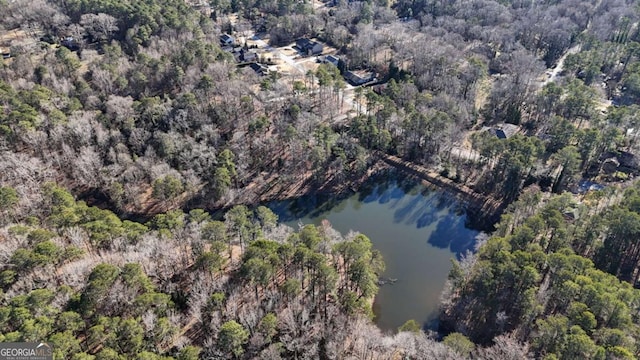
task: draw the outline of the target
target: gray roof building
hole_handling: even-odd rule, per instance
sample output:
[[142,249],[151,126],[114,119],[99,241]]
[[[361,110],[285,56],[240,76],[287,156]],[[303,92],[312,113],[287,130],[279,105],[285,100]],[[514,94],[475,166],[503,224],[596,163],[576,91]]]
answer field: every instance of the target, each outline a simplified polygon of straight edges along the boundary
[[221,45],[233,45],[235,41],[235,39],[231,36],[228,34],[224,34],[220,36],[220,41]]
[[519,127],[517,125],[505,123],[505,124],[500,125],[493,130],[493,131],[498,138],[503,139],[507,139],[514,135],[519,131]]
[[323,50],[323,45],[315,41],[305,38],[301,38],[296,41],[296,46],[303,54],[308,55],[314,55],[321,54]]

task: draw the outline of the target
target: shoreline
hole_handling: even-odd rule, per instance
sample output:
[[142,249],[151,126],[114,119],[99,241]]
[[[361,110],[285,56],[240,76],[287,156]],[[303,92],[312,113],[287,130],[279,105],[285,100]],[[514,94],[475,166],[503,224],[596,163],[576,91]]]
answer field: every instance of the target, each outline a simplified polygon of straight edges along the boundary
[[364,173],[356,176],[337,178],[335,174],[329,174],[322,183],[316,184],[313,171],[308,171],[304,174],[295,178],[281,181],[278,174],[259,173],[247,185],[240,190],[238,195],[226,200],[224,203],[218,202],[213,203],[208,200],[206,194],[201,194],[191,199],[172,206],[159,201],[151,206],[144,206],[148,211],[140,209],[123,213],[116,212],[108,198],[89,196],[85,193],[78,195],[78,199],[86,201],[89,205],[111,210],[123,219],[144,223],[160,213],[175,209],[181,209],[186,212],[192,209],[201,208],[215,216],[237,205],[256,205],[269,202],[294,199],[309,195],[327,195],[339,197],[355,193],[371,178],[385,171],[394,170],[403,175],[418,180],[424,186],[443,191],[453,196],[459,202],[466,213],[471,228],[482,231],[493,230],[507,204],[492,197],[477,192],[464,183],[458,183],[437,173],[429,168],[406,161],[394,156],[377,152],[370,154],[368,168]]
[[406,161],[394,156],[381,153],[377,153],[379,160],[409,176],[419,179],[423,185],[433,187],[437,189],[445,191],[453,196],[463,204],[472,228],[483,231],[490,231],[494,230],[494,224],[498,222],[503,211],[508,204],[491,196],[482,194],[477,192],[465,183],[458,183],[437,173],[429,168]]

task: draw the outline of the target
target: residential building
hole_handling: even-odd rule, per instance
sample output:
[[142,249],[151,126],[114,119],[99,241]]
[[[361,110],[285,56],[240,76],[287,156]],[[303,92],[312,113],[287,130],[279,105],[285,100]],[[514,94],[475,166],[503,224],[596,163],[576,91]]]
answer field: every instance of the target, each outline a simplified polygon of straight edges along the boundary
[[316,55],[321,54],[324,48],[322,44],[318,42],[305,38],[301,38],[296,41],[296,46],[300,52],[306,55]]
[[220,36],[220,42],[222,46],[231,46],[235,43],[235,39],[230,35],[228,34],[224,34]]

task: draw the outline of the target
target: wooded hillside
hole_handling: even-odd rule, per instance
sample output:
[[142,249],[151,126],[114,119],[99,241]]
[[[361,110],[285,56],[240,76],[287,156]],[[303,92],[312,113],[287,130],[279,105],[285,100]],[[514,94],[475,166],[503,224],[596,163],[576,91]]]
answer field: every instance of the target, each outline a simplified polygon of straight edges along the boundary
[[[638,199],[638,101],[640,97],[638,2],[622,0],[498,1],[491,0],[357,1],[219,0],[208,2],[172,0],[0,0],[0,223],[1,341],[51,341],[61,359],[237,358],[522,359],[527,357],[615,359],[637,357],[640,261]],[[454,331],[439,342],[421,331],[421,324],[409,321],[397,335],[383,334],[371,323],[371,304],[384,261],[364,234],[338,234],[329,227],[285,228],[267,208],[255,206],[260,200],[296,196],[308,191],[336,192],[354,187],[378,167],[376,153],[428,169],[477,196],[512,204],[488,241],[455,266],[443,307],[443,330]],[[215,221],[208,211],[228,209]],[[297,40],[322,49],[300,49]]]

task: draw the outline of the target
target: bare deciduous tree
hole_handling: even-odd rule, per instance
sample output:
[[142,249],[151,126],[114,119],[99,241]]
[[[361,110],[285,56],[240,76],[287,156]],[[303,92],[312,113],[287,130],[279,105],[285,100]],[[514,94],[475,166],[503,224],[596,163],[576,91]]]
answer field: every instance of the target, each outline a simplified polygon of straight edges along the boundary
[[110,15],[103,13],[99,13],[97,14],[85,14],[81,16],[80,23],[89,35],[94,41],[100,42],[109,40],[114,32],[118,31],[117,19]]

